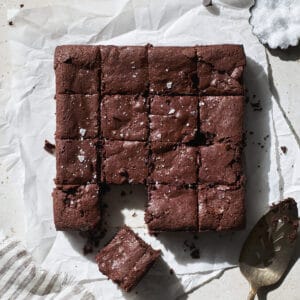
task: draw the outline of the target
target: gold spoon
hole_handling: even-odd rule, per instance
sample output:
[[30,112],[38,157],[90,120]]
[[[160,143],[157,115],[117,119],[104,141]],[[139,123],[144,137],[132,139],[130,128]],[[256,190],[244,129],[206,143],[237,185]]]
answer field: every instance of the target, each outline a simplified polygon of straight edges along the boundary
[[248,300],[253,300],[259,288],[266,286],[272,285],[278,282],[286,270],[292,257],[295,248],[297,235],[298,223],[298,212],[297,205],[294,199],[289,198],[276,205],[272,206],[269,212],[261,218],[252,230],[246,240],[241,251],[239,262],[240,269],[242,273],[250,283],[251,290],[248,296]]

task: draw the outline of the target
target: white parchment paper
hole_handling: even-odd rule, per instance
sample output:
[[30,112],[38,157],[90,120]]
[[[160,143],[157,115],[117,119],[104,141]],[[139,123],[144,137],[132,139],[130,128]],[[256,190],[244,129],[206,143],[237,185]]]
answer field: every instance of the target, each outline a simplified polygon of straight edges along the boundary
[[[11,32],[10,41],[13,71],[10,101],[7,106],[5,131],[10,137],[6,142],[7,157],[3,155],[4,163],[9,163],[9,156],[21,157],[22,163],[11,167],[14,176],[19,176],[25,172],[23,191],[27,224],[27,247],[46,270],[67,272],[96,295],[98,299],[174,299],[217,276],[225,269],[237,265],[240,248],[249,230],[261,215],[267,211],[269,204],[289,196],[300,199],[300,155],[299,147],[283,115],[269,90],[268,69],[264,48],[251,33],[248,8],[249,1],[214,1],[215,6],[208,8],[203,7],[200,0],[119,0],[115,1],[74,1],[74,7],[57,6],[9,12],[15,25]],[[55,175],[55,159],[43,150],[44,139],[52,141],[55,129],[55,116],[53,56],[55,46],[63,44],[95,44],[142,45],[147,43],[158,45],[184,45],[234,43],[243,44],[247,57],[247,66],[245,78],[248,94],[245,123],[247,142],[245,150],[245,166],[248,179],[247,186],[247,229],[239,232],[222,234],[210,232],[201,234],[183,233],[165,233],[155,237],[149,236],[143,221],[143,213],[146,197],[144,187],[114,187],[103,199],[108,206],[109,215],[105,217],[111,230],[102,241],[102,245],[112,236],[117,226],[126,223],[155,248],[162,250],[162,258],[133,292],[125,295],[99,272],[92,256],[82,256],[83,239],[77,234],[56,232],[53,223],[51,194]],[[200,259],[192,259],[187,245],[194,244],[200,251]],[[279,149],[285,145],[289,151],[285,154]],[[126,191],[126,196],[120,196],[122,190]],[[176,273],[170,275],[170,268]]]

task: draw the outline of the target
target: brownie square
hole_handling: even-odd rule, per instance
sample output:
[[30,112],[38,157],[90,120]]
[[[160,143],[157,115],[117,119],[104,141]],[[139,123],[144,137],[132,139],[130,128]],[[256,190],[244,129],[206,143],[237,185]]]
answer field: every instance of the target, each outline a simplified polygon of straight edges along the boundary
[[147,141],[149,128],[148,113],[148,105],[146,100],[143,96],[125,95],[107,95],[102,99],[101,108],[101,123],[102,137],[112,140],[142,141]]
[[242,229],[245,225],[245,203],[244,205],[245,192],[243,186],[235,186],[235,187],[223,185],[210,186],[208,185],[200,185],[198,193],[199,215],[199,231],[210,230],[214,230],[218,231],[234,229]]
[[106,246],[97,254],[96,259],[100,271],[110,279],[119,285],[124,291],[129,292],[134,287],[135,287],[160,255],[160,251],[154,250],[151,246],[147,244],[128,227],[124,226],[120,230],[107,246]]
[[56,96],[56,138],[61,139],[89,139],[98,137],[99,101],[99,95],[72,95],[62,94]]
[[197,230],[198,226],[198,210],[197,191],[194,189],[168,185],[155,185],[149,187],[148,193],[149,197],[148,204],[145,213],[145,221],[148,226],[150,232],[171,231]]
[[98,46],[65,45],[67,46],[60,46],[56,48],[55,53],[54,67],[56,75],[56,94],[97,94],[99,90],[99,79],[100,57],[100,52]]
[[228,141],[236,143],[241,143],[243,135],[243,127],[244,105],[244,97],[240,96],[208,96],[200,98],[200,131],[206,136],[207,143],[216,142],[221,142]]
[[81,68],[70,64],[58,64],[55,70],[56,78],[56,94],[97,94],[99,90],[99,79],[98,70],[93,70]]
[[181,142],[185,143],[194,140],[197,132],[198,106],[198,97],[190,96],[161,96],[155,95],[150,101],[150,140],[158,142]]
[[192,147],[185,145],[179,145],[171,143],[167,143],[153,142],[151,145],[150,175],[150,182],[152,183],[171,184],[175,185],[188,184],[195,184],[197,181],[197,151],[196,147]]
[[129,141],[113,141],[105,140],[103,145],[102,154],[103,155],[102,162],[102,169],[101,180],[109,184],[119,184],[128,183],[137,184],[139,183],[144,184],[146,181],[148,173],[148,154],[149,150],[147,145],[145,142]]
[[145,93],[148,89],[148,71],[147,50],[147,46],[125,46],[121,47],[113,46],[100,46],[102,63],[101,86],[102,93],[113,94],[134,94]]
[[56,168],[57,172],[56,183],[59,184],[83,185],[89,183],[95,183],[97,178],[97,147],[98,145],[97,140],[93,139],[89,140],[61,140],[57,139],[56,142]]
[[244,95],[243,80],[243,73],[246,63],[246,59],[242,45],[214,45],[212,46],[203,46],[197,47],[198,66],[199,88],[201,95]]
[[150,93],[161,94],[173,94],[186,95],[197,94],[197,87],[198,83],[197,72],[197,61],[195,49],[191,47],[153,47],[151,46],[148,51],[149,71]]
[[99,222],[101,217],[100,212],[99,193],[99,187],[95,184],[88,184],[90,185],[72,186],[59,186],[54,189],[53,194],[54,221],[56,230],[77,230],[84,231],[94,229]]
[[200,158],[199,177],[199,181],[202,183],[233,184],[240,178],[242,172],[241,157],[241,148],[230,144],[217,143],[209,146],[200,146]]
[[59,64],[70,64],[81,68],[90,69],[100,68],[100,51],[98,46],[82,45],[64,45],[56,47],[55,53],[54,64],[55,69]]

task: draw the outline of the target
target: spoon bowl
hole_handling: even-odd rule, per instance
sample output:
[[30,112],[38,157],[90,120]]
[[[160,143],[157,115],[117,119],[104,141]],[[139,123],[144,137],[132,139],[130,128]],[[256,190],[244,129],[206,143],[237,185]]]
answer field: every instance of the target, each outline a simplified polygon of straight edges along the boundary
[[251,231],[244,244],[240,255],[239,262],[240,270],[249,282],[251,286],[251,290],[248,297],[248,300],[254,299],[259,288],[272,285],[279,281],[287,269],[290,261],[293,255],[296,243],[298,224],[298,212],[297,205],[294,199],[289,198],[276,205],[272,206],[269,212],[260,219]]

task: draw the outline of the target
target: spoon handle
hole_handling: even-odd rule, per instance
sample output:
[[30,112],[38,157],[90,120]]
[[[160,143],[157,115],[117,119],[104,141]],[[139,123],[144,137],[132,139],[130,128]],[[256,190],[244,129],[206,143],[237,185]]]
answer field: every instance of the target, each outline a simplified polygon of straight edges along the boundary
[[257,289],[256,289],[251,286],[251,288],[247,298],[247,300],[254,300],[257,293]]

